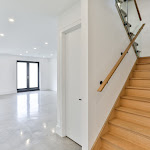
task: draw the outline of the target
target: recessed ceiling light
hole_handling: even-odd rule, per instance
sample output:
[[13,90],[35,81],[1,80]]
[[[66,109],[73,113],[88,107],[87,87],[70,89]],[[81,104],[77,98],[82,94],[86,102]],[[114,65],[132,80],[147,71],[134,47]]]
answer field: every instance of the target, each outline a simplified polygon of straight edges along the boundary
[[25,52],[28,53],[28,51]]
[[48,42],[45,42],[45,45],[48,45]]
[[20,54],[21,56],[23,55],[21,54]]
[[0,35],[2,37],[6,36],[2,33]]
[[35,51],[37,48],[34,48]]
[[9,18],[8,21],[13,23],[14,22],[16,21],[12,18]]

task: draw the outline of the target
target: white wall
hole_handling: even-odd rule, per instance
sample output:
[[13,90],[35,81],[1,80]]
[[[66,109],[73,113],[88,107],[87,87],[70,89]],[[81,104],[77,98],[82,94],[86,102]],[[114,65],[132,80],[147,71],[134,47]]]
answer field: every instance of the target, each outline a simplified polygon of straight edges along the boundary
[[5,94],[15,93],[17,92],[16,89],[17,88],[16,81],[16,61],[19,60],[33,61],[37,61],[40,62],[40,88],[41,90],[45,90],[49,89],[49,82],[46,81],[49,81],[49,68],[48,59],[33,58],[27,57],[14,56],[8,55],[0,55],[0,95]]
[[59,30],[61,30],[66,27],[81,19],[81,6],[80,1],[76,3],[72,6],[72,7],[67,10],[59,16]]
[[50,60],[49,61],[49,65],[48,63],[49,67],[49,89],[53,91],[57,91],[57,59],[52,59]]
[[99,82],[104,80],[121,55],[121,54],[127,47],[130,42],[127,35],[115,6],[115,0],[89,0],[89,27],[88,29],[89,33],[88,37],[89,41],[88,56],[88,96],[89,122],[88,120],[89,128],[88,134],[89,140],[89,148],[90,150],[93,144],[108,116],[110,111],[112,108],[130,72],[132,67],[135,62],[136,58],[135,54],[132,47],[129,52],[125,58],[104,89],[100,94],[97,90],[100,86]]

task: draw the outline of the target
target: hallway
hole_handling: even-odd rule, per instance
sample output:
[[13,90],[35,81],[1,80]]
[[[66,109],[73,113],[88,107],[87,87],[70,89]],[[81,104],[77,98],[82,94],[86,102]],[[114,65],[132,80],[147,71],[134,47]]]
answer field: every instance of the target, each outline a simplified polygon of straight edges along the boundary
[[56,92],[46,91],[39,91],[35,92],[31,92],[14,94],[10,95],[0,96],[0,149],[5,150],[81,150],[81,147],[69,139],[67,138],[62,138],[55,134],[55,130],[57,114],[56,105]]

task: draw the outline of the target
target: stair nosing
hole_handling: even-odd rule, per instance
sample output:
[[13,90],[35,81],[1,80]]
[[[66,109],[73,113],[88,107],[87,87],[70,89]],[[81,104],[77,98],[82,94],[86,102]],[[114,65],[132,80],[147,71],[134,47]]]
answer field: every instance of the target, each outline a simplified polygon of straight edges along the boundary
[[130,80],[150,80],[150,78],[137,78],[134,77],[130,78]]
[[[140,133],[136,131],[134,131],[132,130],[119,125],[112,123],[112,121],[109,121],[109,125],[110,124],[114,126],[118,127],[130,132],[134,133],[134,134],[142,136],[150,140],[150,136]],[[133,123],[130,122],[129,123],[134,124],[136,125],[137,124]],[[119,119],[117,119],[122,121],[124,120]],[[129,122],[126,121],[123,122],[127,122],[127,123]],[[138,125],[141,126],[143,125]],[[144,125],[143,127],[145,127]],[[148,127],[147,126],[147,128],[148,128]],[[115,134],[115,133],[114,132],[114,134]]]
[[135,65],[150,65],[150,63],[138,63]]
[[[145,150],[146,150],[146,149],[140,146],[139,146],[136,144],[121,137],[121,138],[114,134],[111,134],[110,132],[106,133],[116,138],[121,139],[121,140],[133,145],[137,146],[137,147],[142,149]],[[102,136],[102,140],[104,140],[108,143],[123,150],[125,150],[125,148],[123,148],[118,145],[111,142]]]
[[127,86],[126,89],[133,89],[144,90],[148,90],[149,92],[150,88],[141,87],[137,87],[136,85],[136,87],[132,86]]
[[[150,116],[147,116],[142,114],[138,114],[136,113],[123,110],[118,109],[120,108],[119,106],[119,108],[115,108],[115,110],[123,112],[130,114],[132,114],[138,116],[145,117],[146,118],[150,118]],[[132,110],[140,111],[142,110],[138,110],[134,109]],[[122,108],[126,108],[128,107],[122,107]],[[128,109],[132,109],[130,108],[128,108]]]
[[135,70],[132,72],[150,72],[150,70]]
[[[121,99],[125,99],[129,100],[138,101],[150,103],[150,98],[149,100],[145,98],[141,98],[137,97],[133,98],[129,96],[128,97],[122,96]],[[138,98],[139,98],[139,99],[138,100]],[[142,99],[143,99],[143,100],[142,101]]]
[[102,137],[101,136],[102,140],[103,140],[109,144],[118,148],[121,150],[126,150],[124,149],[123,149],[115,144],[112,143]]

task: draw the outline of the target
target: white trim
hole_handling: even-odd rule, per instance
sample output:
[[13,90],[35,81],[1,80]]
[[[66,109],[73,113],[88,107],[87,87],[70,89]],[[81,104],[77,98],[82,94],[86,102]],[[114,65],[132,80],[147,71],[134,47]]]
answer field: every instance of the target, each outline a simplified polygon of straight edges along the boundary
[[13,91],[8,91],[0,92],[0,95],[4,95],[15,94],[17,93],[17,90],[11,90]]
[[66,78],[65,60],[66,55],[65,50],[65,34],[75,30],[81,28],[81,19],[80,19],[60,30],[59,34],[60,44],[59,42],[60,46],[58,52],[58,59],[57,57],[58,63],[57,62],[58,68],[58,81],[57,85],[58,89],[57,94],[57,120],[56,133],[60,135],[61,137],[65,137],[66,135],[66,113],[65,109],[66,105],[65,94],[66,93],[65,89],[66,85],[66,81],[65,76]]

